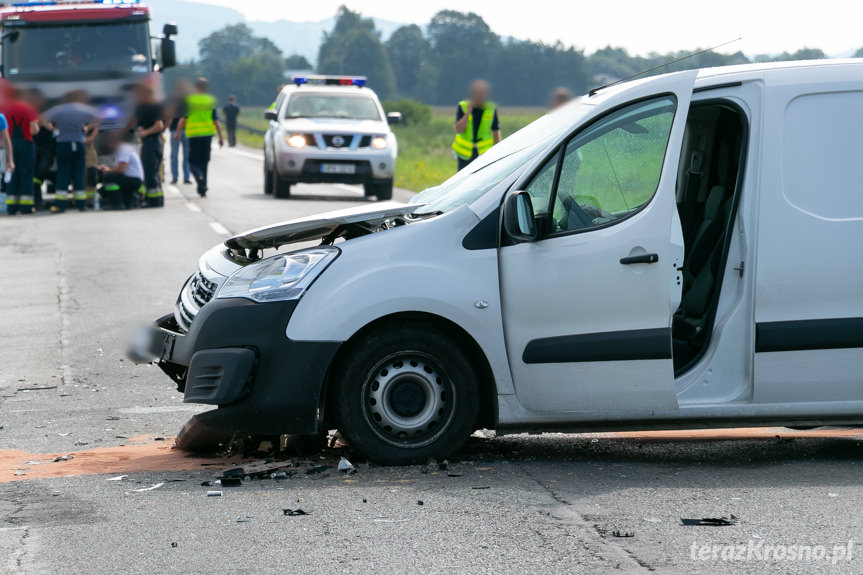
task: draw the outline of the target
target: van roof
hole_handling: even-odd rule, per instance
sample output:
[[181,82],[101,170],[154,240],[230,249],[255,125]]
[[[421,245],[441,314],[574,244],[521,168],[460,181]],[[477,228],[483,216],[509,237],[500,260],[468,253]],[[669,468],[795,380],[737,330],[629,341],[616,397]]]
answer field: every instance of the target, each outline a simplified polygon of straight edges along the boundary
[[[859,58],[853,59],[841,59],[804,60],[796,61],[760,63],[727,66],[699,69],[696,81],[696,88],[719,83],[748,81],[763,78],[766,72],[777,70],[792,70],[799,71],[799,82],[803,83],[812,80],[812,74],[831,68],[835,69],[837,79],[846,78],[848,73],[853,70],[858,74],[863,74],[863,59]],[[819,74],[818,78],[823,81],[823,75]]]

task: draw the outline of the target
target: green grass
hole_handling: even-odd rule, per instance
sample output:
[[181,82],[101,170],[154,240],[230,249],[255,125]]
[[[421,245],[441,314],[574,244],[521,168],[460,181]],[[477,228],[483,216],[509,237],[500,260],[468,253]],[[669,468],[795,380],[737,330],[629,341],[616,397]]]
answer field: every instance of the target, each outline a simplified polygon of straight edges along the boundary
[[[399,155],[395,186],[408,190],[417,191],[439,184],[456,172],[456,164],[451,147],[454,135],[453,130],[455,105],[450,108],[436,108],[429,123],[424,125],[395,126],[394,131],[399,141]],[[499,111],[501,126],[504,137],[513,133],[539,117],[545,112],[541,109],[526,109],[504,108]],[[240,121],[241,125],[263,130],[269,124],[263,117],[264,108],[244,108]],[[240,143],[249,147],[262,148],[264,138],[241,129],[237,132]]]

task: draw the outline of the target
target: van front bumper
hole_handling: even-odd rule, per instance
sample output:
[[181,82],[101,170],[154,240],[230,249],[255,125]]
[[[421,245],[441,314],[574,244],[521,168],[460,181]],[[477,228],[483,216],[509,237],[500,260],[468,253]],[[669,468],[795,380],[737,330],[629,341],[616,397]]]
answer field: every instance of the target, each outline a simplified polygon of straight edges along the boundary
[[229,439],[234,435],[314,434],[319,432],[321,417],[320,409],[323,387],[331,363],[341,342],[306,342],[289,340],[285,329],[298,302],[257,303],[243,299],[215,299],[201,308],[186,334],[180,332],[173,314],[162,317],[137,338],[129,354],[136,363],[155,363],[173,380],[184,394],[184,402],[217,405],[218,409],[197,414],[186,425],[178,441],[181,447],[192,448]]

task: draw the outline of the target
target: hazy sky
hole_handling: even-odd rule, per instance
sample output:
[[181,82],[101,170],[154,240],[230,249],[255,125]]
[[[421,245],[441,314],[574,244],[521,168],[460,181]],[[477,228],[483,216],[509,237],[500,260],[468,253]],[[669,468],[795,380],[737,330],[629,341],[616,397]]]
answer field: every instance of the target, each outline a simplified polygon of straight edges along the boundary
[[855,50],[863,45],[863,3],[859,0],[783,0],[531,0],[527,1],[473,0],[458,2],[444,0],[193,0],[199,2],[228,6],[243,12],[248,19],[270,21],[281,19],[296,21],[317,21],[333,15],[340,4],[344,4],[366,15],[401,22],[424,24],[440,9],[452,9],[476,12],[482,16],[495,32],[505,36],[553,42],[557,40],[591,51],[609,44],[624,47],[637,54],[716,45],[740,37],[744,39],[721,51],[742,51],[748,54],[793,51],[804,46],[821,48],[830,56]]

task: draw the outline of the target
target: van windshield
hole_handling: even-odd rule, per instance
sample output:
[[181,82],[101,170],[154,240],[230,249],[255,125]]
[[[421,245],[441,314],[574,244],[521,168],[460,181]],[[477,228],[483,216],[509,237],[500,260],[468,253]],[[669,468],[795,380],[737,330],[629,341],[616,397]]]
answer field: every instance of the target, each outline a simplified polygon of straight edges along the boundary
[[426,204],[421,211],[428,213],[448,212],[462,206],[471,204],[513,174],[564,134],[570,131],[587,112],[592,108],[591,104],[578,100],[550,114],[544,116],[505,139],[442,184],[420,192],[409,202]]

